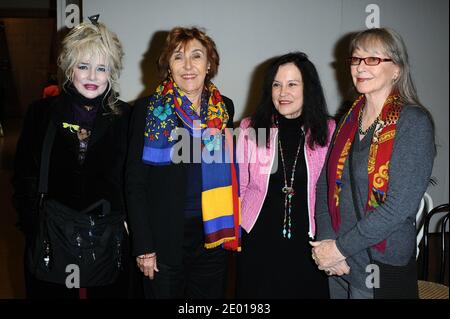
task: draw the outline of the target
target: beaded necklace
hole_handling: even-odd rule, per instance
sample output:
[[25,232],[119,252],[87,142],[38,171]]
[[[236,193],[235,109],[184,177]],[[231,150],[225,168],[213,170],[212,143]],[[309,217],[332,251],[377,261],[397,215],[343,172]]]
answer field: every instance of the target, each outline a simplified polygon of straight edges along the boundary
[[[292,237],[291,228],[292,223],[291,222],[292,197],[296,194],[293,187],[295,175],[296,166],[300,151],[302,142],[301,138],[299,143],[292,168],[291,176],[290,181],[290,186],[288,186],[286,168],[281,141],[281,139],[279,136],[278,143],[280,150],[281,158],[284,176],[284,186],[281,191],[285,194],[285,199],[284,203],[285,207],[284,212],[283,229],[282,233],[284,238],[290,239]],[[303,135],[303,133],[300,129],[301,135]]]
[[359,134],[364,136],[371,130],[379,123],[379,115],[372,124],[364,131],[362,129],[362,116],[363,108],[362,108],[359,113],[358,116],[358,128]]

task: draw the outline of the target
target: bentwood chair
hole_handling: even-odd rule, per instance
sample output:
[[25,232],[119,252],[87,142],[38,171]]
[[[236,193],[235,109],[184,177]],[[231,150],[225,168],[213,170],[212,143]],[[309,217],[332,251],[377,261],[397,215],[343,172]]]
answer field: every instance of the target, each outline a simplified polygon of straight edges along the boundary
[[[424,245],[423,252],[423,280],[418,280],[419,292],[419,299],[449,299],[449,287],[444,284],[444,278],[446,267],[445,267],[449,244],[448,241],[448,233],[446,234],[446,229],[449,223],[449,203],[437,206],[430,211],[425,217],[423,232]],[[439,267],[439,283],[428,281],[429,269],[430,247],[430,223],[432,219],[437,213],[446,213],[439,221],[438,226],[440,226],[439,233],[440,246]]]

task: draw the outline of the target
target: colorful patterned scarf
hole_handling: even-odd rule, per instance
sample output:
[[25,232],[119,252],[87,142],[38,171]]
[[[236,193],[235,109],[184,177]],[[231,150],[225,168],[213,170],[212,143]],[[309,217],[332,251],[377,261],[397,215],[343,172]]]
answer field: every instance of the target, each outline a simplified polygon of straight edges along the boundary
[[[386,195],[388,190],[389,174],[389,163],[393,148],[396,131],[396,125],[399,118],[402,107],[399,101],[399,95],[394,91],[386,100],[380,115],[378,127],[375,130],[371,143],[368,161],[368,187],[369,191],[365,209],[366,214],[375,209],[386,200]],[[362,95],[355,101],[338,130],[332,148],[328,163],[327,171],[328,183],[328,201],[329,211],[332,222],[333,229],[338,232],[341,221],[339,205],[339,198],[342,185],[342,175],[344,168],[345,162],[351,149],[352,141],[358,133],[358,117],[365,103],[365,97]],[[384,253],[386,245],[386,239],[372,247]]]
[[209,154],[211,161],[205,162],[204,156],[201,156],[202,178],[202,214],[205,236],[205,248],[213,248],[221,245],[226,249],[240,251],[241,245],[240,240],[241,236],[240,199],[238,177],[238,167],[235,161],[235,149],[231,132],[225,128],[229,118],[220,92],[212,83],[208,84],[206,92],[207,106],[201,109],[200,117],[195,111],[195,107],[173,81],[164,81],[152,96],[148,107],[144,137],[143,162],[152,165],[169,165],[172,161],[172,149],[176,142],[171,136],[172,130],[177,129],[178,117],[192,137],[201,137],[202,143],[202,155]]

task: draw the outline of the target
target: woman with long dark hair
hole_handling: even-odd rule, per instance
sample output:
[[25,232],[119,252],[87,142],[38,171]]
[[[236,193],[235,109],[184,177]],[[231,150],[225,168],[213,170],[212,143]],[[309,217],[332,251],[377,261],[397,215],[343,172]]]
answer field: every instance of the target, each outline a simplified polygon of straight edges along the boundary
[[316,69],[304,53],[296,52],[284,55],[275,59],[268,69],[265,78],[261,101],[255,114],[241,122],[241,133],[238,139],[238,159],[240,163],[240,179],[242,206],[243,248],[238,260],[238,278],[237,297],[242,298],[328,298],[328,291],[326,276],[317,270],[311,257],[308,241],[315,237],[314,213],[315,199],[315,185],[325,160],[329,142],[335,126],[334,121],[329,118],[322,88]]

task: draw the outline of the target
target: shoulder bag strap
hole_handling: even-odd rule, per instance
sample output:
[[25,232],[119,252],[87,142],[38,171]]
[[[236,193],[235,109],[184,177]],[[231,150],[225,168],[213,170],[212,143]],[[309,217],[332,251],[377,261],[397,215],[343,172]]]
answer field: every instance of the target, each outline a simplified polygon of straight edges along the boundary
[[50,117],[49,124],[43,143],[40,166],[39,183],[38,191],[39,195],[39,204],[41,208],[44,198],[47,193],[48,189],[48,180],[50,161],[50,157],[53,144],[56,133],[56,126],[52,117]]

